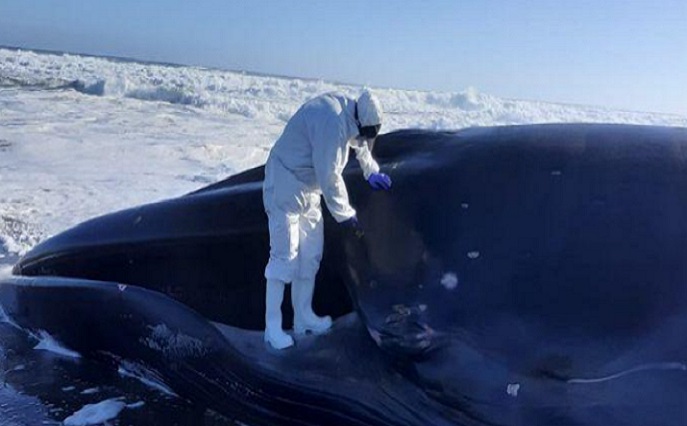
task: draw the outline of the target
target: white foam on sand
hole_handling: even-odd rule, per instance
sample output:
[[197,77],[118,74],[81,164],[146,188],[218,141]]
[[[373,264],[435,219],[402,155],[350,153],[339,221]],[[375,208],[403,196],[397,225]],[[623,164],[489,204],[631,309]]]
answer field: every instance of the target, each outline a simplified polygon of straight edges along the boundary
[[10,265],[0,265],[0,280],[10,277],[12,274],[12,266]]

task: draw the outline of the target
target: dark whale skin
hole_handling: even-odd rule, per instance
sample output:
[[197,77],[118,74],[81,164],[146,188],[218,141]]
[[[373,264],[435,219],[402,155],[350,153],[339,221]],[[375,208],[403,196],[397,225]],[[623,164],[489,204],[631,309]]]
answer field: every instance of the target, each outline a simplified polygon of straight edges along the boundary
[[[356,359],[374,359],[381,378],[402,377],[397,391],[378,396],[374,390],[315,403],[339,415],[332,418],[271,405],[269,397],[254,403],[269,412],[290,413],[282,421],[329,424],[345,420],[345,412],[362,424],[483,424],[532,425],[683,424],[687,414],[687,230],[687,129],[651,126],[560,124],[468,129],[457,132],[401,131],[379,136],[374,155],[395,184],[390,192],[371,192],[354,161],[345,172],[346,183],[365,235],[347,234],[326,215],[326,246],[315,297],[316,311],[344,318],[354,309],[358,325],[370,334],[348,335]],[[268,252],[267,226],[261,200],[262,168],[257,168],[183,197],[96,218],[43,242],[19,261],[13,272],[34,278],[34,284],[53,276],[120,283],[151,290],[157,297],[173,299],[208,319],[247,331],[262,328],[264,285],[262,275]],[[210,345],[226,356],[233,353],[249,383],[283,361],[283,383],[298,383],[298,377],[287,368],[297,364],[300,350],[253,363],[224,339]],[[21,301],[14,296],[26,282],[20,279],[4,288],[0,302],[28,327],[37,321],[36,314],[21,314],[39,300],[25,289]],[[338,348],[345,333],[334,329],[326,343]],[[308,400],[312,383],[301,385],[293,395]],[[320,383],[329,388],[346,387],[326,374]],[[392,399],[405,414],[394,416],[384,411]],[[360,377],[355,362],[349,362],[342,376]],[[254,421],[262,417],[245,408],[236,414]],[[68,305],[73,299],[55,290],[52,296]]]

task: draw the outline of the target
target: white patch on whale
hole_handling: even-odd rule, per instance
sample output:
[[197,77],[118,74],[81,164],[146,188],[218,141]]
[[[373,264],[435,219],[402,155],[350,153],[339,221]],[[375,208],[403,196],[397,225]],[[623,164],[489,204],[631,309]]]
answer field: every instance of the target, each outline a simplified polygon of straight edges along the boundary
[[9,317],[5,312],[1,304],[0,307],[0,323],[7,323],[11,324],[11,321]]
[[17,329],[17,330],[24,331],[19,325],[15,323],[12,319],[4,310],[1,304],[0,306],[0,323],[5,323]]
[[38,335],[32,335],[40,341],[34,347],[34,349],[39,350],[43,350],[51,352],[64,357],[79,359],[81,356],[79,353],[74,351],[67,348],[61,344],[47,332],[43,330],[39,330]]
[[127,361],[121,361],[121,362],[118,368],[118,373],[123,377],[127,377],[135,379],[147,386],[172,397],[177,397],[179,396],[175,393],[166,385],[158,374],[138,364]]
[[443,275],[441,281],[440,281],[442,286],[444,287],[448,290],[453,290],[457,287],[458,283],[458,278],[456,274],[452,272],[448,272]]
[[516,383],[512,383],[514,384],[508,384],[506,390],[508,395],[512,396],[513,397],[517,397],[520,389],[520,384]]
[[596,378],[577,378],[569,379],[566,383],[575,384],[589,384],[605,382],[619,378],[627,375],[644,371],[659,370],[665,371],[666,370],[687,371],[687,365],[676,362],[663,362],[661,363],[655,363],[643,364],[621,372],[607,376]]
[[207,352],[207,349],[201,340],[171,330],[164,324],[160,324],[156,326],[149,326],[151,333],[149,337],[145,338],[141,338],[141,342],[149,348],[162,352],[166,357],[171,358],[197,357],[202,356]]
[[145,402],[143,401],[138,401],[138,402],[126,405],[126,408],[133,409],[137,409],[142,407],[145,406]]

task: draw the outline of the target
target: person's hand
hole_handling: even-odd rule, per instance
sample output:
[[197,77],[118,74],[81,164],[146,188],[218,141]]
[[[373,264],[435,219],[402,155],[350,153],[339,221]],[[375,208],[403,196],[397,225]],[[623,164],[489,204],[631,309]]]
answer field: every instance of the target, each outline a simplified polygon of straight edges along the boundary
[[373,173],[368,177],[368,182],[373,189],[378,190],[388,190],[392,187],[392,182],[389,176],[383,173]]
[[358,238],[360,238],[365,234],[361,227],[358,221],[356,216],[354,216],[340,223],[341,226],[346,230],[350,232]]

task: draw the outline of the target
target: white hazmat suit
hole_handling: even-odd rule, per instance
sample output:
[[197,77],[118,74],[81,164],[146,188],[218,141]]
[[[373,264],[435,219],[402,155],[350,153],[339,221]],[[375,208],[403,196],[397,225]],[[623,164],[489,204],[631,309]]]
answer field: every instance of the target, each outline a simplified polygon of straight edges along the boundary
[[[310,331],[316,333],[326,331],[331,325],[331,317],[317,317],[312,310],[312,299],[316,276],[322,256],[324,235],[320,202],[322,195],[335,221],[340,223],[352,218],[356,213],[349,203],[347,190],[341,174],[348,160],[349,149],[353,147],[366,179],[380,169],[373,158],[366,142],[356,139],[360,135],[356,118],[356,100],[337,93],[329,93],[315,98],[304,104],[288,122],[282,134],[273,147],[266,164],[263,191],[263,202],[269,221],[270,255],[265,274],[267,280],[265,340],[278,349],[293,345],[293,339],[282,330],[281,306],[285,284],[291,283],[294,314],[294,332],[299,333]],[[381,109],[377,100],[366,91],[358,100],[358,116],[361,124],[365,118],[372,125],[381,124]]]

